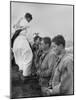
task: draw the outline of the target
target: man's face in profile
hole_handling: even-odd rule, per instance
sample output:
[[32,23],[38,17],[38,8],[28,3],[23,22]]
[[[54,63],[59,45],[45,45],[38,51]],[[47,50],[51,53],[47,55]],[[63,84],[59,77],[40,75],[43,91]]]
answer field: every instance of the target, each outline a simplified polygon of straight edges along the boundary
[[26,18],[27,22],[30,22],[32,20],[30,19],[32,18],[28,17]]
[[61,53],[62,47],[60,44],[59,46],[54,42],[53,41],[51,45],[52,51],[53,51],[58,55]]
[[45,44],[43,39],[41,42],[41,49],[44,50],[48,47],[48,44]]

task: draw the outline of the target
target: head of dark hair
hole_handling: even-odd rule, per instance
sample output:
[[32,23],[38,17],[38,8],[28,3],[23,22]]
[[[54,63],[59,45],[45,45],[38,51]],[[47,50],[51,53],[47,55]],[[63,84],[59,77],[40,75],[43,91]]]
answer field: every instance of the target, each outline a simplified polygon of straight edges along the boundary
[[31,21],[32,19],[32,15],[30,13],[26,13],[25,16],[25,18],[30,18]]
[[65,40],[63,36],[62,35],[58,35],[56,36],[52,39],[52,43],[53,41],[56,45],[60,46],[58,45],[63,45],[64,49],[65,47]]
[[45,44],[49,44],[49,48],[51,45],[51,38],[49,37],[44,37],[43,40]]
[[42,38],[39,36],[35,36],[34,39],[34,43],[38,38],[41,42]]

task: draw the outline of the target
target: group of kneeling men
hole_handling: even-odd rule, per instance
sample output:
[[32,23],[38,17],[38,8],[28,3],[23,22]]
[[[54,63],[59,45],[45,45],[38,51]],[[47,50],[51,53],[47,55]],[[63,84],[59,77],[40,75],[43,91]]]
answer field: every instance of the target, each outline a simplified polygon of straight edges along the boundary
[[[26,38],[26,37],[23,33],[18,35],[13,44],[13,46],[12,50],[14,55],[15,61],[15,62],[18,66],[22,76],[22,80],[26,80],[26,78],[31,77],[37,76],[38,78],[39,84],[41,88],[42,94],[43,96],[58,95],[62,95],[73,94],[74,90],[73,92],[73,54],[71,53],[66,52],[65,48],[66,44],[66,42],[63,36],[61,35],[59,35],[55,36],[51,41],[51,38],[49,37],[44,37],[42,38],[39,36],[38,35],[34,37],[34,43],[35,44],[31,45]],[[17,30],[16,32],[18,31],[19,33],[23,30]]]

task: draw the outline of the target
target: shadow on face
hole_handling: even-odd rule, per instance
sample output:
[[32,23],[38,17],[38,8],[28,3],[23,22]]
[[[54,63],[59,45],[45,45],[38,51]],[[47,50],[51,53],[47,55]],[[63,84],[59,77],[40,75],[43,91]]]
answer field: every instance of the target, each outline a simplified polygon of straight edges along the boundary
[[52,42],[51,47],[52,51],[54,51],[58,56],[60,54],[63,49],[63,47],[60,43],[60,45],[58,45],[54,42]]

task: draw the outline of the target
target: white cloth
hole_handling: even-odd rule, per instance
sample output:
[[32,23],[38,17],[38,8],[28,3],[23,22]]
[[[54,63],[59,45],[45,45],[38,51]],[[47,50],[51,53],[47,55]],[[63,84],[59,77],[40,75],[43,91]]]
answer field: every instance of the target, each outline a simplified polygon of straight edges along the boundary
[[13,27],[12,32],[13,34],[16,30],[20,29],[24,29],[22,28],[26,27],[26,32],[29,26],[29,23],[27,21],[24,17],[22,17],[13,25],[12,29]]
[[32,60],[33,56],[32,51],[26,38],[24,35],[19,35],[21,36],[18,36],[14,42],[13,49],[15,60],[16,64],[19,66],[19,70],[22,70],[23,72],[23,76],[27,76],[30,75],[31,72],[30,69],[32,62]]
[[24,29],[23,28],[25,29],[20,33],[24,34],[22,33],[26,34],[26,37],[29,42],[33,41],[32,37],[33,39],[32,32],[32,24],[30,20],[30,22],[26,22],[28,21],[23,17],[21,17],[13,26],[11,29],[12,29],[12,30],[11,34],[12,32],[11,37],[12,38],[16,30],[20,29]]

